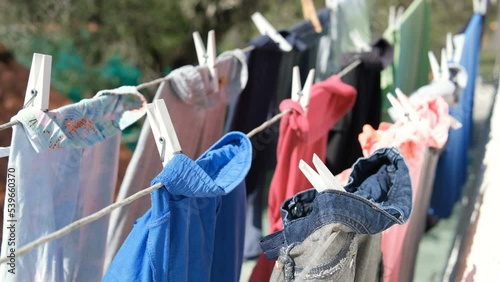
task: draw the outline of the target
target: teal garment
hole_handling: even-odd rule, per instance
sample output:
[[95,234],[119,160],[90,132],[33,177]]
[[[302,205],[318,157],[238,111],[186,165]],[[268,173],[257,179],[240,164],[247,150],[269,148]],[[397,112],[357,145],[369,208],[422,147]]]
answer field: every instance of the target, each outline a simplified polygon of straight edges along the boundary
[[[183,154],[177,154],[165,166],[160,174],[150,184],[162,183],[163,187],[151,193],[151,208],[135,223],[134,227],[116,255],[103,279],[103,281],[211,281],[211,272],[213,261],[219,256],[225,255],[229,261],[238,255],[227,243],[227,248],[214,249],[217,240],[224,240],[223,236],[216,236],[216,227],[221,221],[229,224],[236,219],[230,210],[224,209],[221,205],[223,196],[231,194],[243,181],[249,170],[252,159],[252,146],[249,139],[242,132],[231,132],[224,136],[194,162]],[[217,273],[226,278],[233,273],[226,275]]]
[[383,121],[390,121],[387,111],[390,105],[386,97],[387,93],[394,92],[395,88],[400,88],[404,93],[409,94],[429,83],[429,68],[428,53],[430,45],[430,0],[414,0],[402,15],[400,29],[389,29],[385,31],[384,36],[394,47],[394,57],[392,66],[385,69],[382,73],[381,85],[382,89],[383,113]]

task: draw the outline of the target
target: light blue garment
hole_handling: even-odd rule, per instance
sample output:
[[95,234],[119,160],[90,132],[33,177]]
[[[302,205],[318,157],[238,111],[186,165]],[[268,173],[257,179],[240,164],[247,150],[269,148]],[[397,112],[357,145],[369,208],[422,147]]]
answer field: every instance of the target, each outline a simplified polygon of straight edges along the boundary
[[466,69],[468,77],[467,85],[460,99],[459,104],[455,107],[450,108],[450,112],[452,116],[462,123],[462,128],[456,130],[450,129],[447,145],[441,155],[437,166],[436,175],[431,203],[431,213],[439,217],[446,218],[450,216],[455,203],[460,197],[462,188],[465,183],[467,175],[468,157],[468,152],[472,131],[473,122],[472,117],[474,102],[475,83],[479,64],[480,46],[481,36],[484,20],[482,15],[478,14],[474,14],[471,18],[465,31],[465,39],[460,64]]
[[[110,265],[103,281],[210,281],[213,256],[214,252],[226,252],[222,249],[214,250],[215,240],[222,239],[215,236],[217,223],[221,220],[230,220],[233,215],[226,213],[219,213],[220,219],[217,215],[221,208],[221,197],[230,193],[242,182],[251,165],[252,149],[249,139],[243,133],[233,132],[227,134],[195,161],[182,154],[177,155],[164,167],[162,171],[151,183],[163,183],[163,187],[151,193],[151,208],[137,222]],[[230,257],[235,255],[225,253]]]
[[[120,89],[101,92],[93,98],[46,113],[34,108],[22,109],[16,117],[22,123],[13,128],[12,145],[8,165],[15,183],[15,210],[11,213],[5,212],[4,227],[11,226],[9,220],[15,220],[15,245],[9,244],[8,240],[3,240],[1,252],[2,256],[7,255],[13,247],[17,249],[41,237],[57,230],[81,218],[96,212],[112,203],[117,177],[120,137],[121,129],[135,121],[145,113],[145,102],[143,97],[130,87],[125,87]],[[0,281],[37,281],[41,282],[60,281],[99,281],[103,275],[104,252],[109,218],[104,217],[64,236],[34,249],[23,256],[16,258],[15,274],[9,273],[12,265],[4,264],[0,265]],[[9,230],[3,229],[3,239],[11,237]],[[5,197],[5,209],[9,208],[9,197]]]

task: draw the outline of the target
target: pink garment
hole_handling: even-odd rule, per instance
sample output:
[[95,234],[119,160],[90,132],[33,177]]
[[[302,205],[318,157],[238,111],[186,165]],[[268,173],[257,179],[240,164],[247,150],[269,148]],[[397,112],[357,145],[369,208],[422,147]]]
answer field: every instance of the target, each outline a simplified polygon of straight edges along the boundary
[[[280,110],[292,109],[291,113],[284,116],[280,124],[280,132],[277,149],[277,166],[270,186],[268,208],[270,232],[275,232],[282,229],[282,221],[280,211],[281,204],[287,199],[299,192],[313,187],[298,168],[301,158],[311,166],[313,154],[317,154],[324,162],[326,157],[326,153],[328,134],[333,125],[353,107],[357,94],[355,88],[342,82],[338,76],[333,76],[324,81],[317,83],[312,87],[307,114],[301,108],[300,104],[289,99],[283,101],[280,105]],[[274,260],[267,260],[265,256],[261,255],[249,281],[269,281],[274,264]]]
[[[420,184],[422,171],[426,155],[429,147],[441,149],[446,143],[451,122],[451,118],[448,112],[448,106],[442,97],[434,97],[425,101],[418,101],[413,105],[421,121],[416,122],[399,121],[394,124],[386,123],[381,123],[378,130],[374,130],[370,125],[365,125],[359,139],[364,155],[368,156],[378,149],[388,147],[397,147],[401,152],[409,166],[413,192],[413,204],[416,208],[416,199],[424,199],[429,200],[428,196],[420,195],[424,193],[428,194],[429,191],[421,191]],[[382,247],[384,267],[384,282],[396,282],[401,280],[400,269],[405,260],[403,260],[403,252],[408,256],[415,256],[419,245],[413,246],[411,251],[403,250],[403,245],[409,245],[405,240],[408,232],[422,229],[415,225],[422,224],[422,220],[426,215],[426,208],[414,209],[406,225],[396,225],[384,231],[382,235]],[[344,176],[343,181],[348,181],[344,178],[347,172],[343,172],[340,176]],[[417,205],[428,206],[424,203],[417,203]]]

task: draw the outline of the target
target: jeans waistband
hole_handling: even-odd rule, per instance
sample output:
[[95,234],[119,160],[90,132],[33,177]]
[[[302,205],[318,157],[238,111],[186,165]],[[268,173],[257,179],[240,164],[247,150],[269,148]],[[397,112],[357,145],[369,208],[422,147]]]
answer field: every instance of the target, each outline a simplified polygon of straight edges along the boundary
[[376,234],[388,228],[394,224],[403,224],[408,220],[412,207],[412,193],[411,182],[408,168],[402,156],[396,148],[386,148],[375,151],[370,157],[360,159],[353,165],[348,184],[344,187],[346,191],[328,190],[319,193],[314,189],[307,190],[299,193],[284,202],[281,207],[284,229],[268,236],[261,240],[261,246],[265,254],[269,259],[278,257],[280,248],[287,246],[293,243],[300,243],[317,229],[327,224],[340,223],[348,227],[354,232],[360,234]]

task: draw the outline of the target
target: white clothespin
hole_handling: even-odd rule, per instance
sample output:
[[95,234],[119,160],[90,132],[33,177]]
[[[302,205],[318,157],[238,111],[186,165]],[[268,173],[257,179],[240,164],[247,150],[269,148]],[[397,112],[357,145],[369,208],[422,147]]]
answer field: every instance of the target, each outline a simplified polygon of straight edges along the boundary
[[398,98],[399,103],[400,103],[404,110],[408,115],[409,119],[412,121],[417,121],[419,120],[419,116],[417,112],[409,102],[407,97],[398,87],[397,89],[396,87],[395,92]]
[[487,11],[488,0],[473,0],[473,4],[474,12],[477,13],[484,15],[486,15]]
[[30,70],[28,83],[25,95],[24,107],[32,106],[41,110],[44,111],[48,110],[49,102],[50,89],[51,75],[51,69],[52,57],[49,55],[34,53]]
[[453,35],[454,51],[453,62],[458,63],[460,62],[462,55],[464,45],[465,41],[465,34],[461,33],[463,34],[458,34],[454,36]]
[[321,192],[328,189],[343,191],[345,190],[335,177],[321,160],[315,153],[313,156],[313,163],[315,167],[318,172],[317,172],[301,159],[299,163],[299,168],[306,177],[317,191]]
[[309,72],[303,88],[301,87],[300,71],[298,65],[293,68],[292,84],[292,88],[291,99],[296,102],[300,103],[304,111],[307,112],[308,105],[309,103],[311,86],[312,86],[315,74],[315,70],[311,69]]
[[446,55],[448,62],[453,62],[454,51],[453,42],[453,37],[451,32],[448,32],[446,36]]
[[352,42],[356,47],[359,52],[369,52],[373,49],[372,48],[367,42],[365,42],[361,35],[357,29],[356,29],[349,32],[349,36]]
[[280,48],[283,52],[288,52],[292,51],[293,48],[283,36],[282,37],[275,28],[258,12],[255,12],[251,17],[254,23],[261,34],[262,35],[266,35],[270,37]]
[[447,80],[450,78],[450,74],[448,62],[449,62],[448,57],[448,50],[443,48],[441,51],[441,64],[439,65],[436,57],[432,51],[428,51],[428,56],[433,76],[433,81],[440,80]]
[[389,29],[399,29],[401,22],[402,16],[404,12],[404,9],[401,5],[398,9],[396,13],[396,7],[394,6],[390,6],[389,9],[388,28]]
[[431,69],[433,76],[433,80],[438,80],[440,77],[441,76],[440,71],[440,67],[436,57],[432,51],[428,51],[428,57],[430,64]]
[[0,147],[0,158],[8,157],[10,154],[10,147]]
[[154,100],[151,104],[147,104],[146,107],[148,120],[151,126],[156,144],[158,149],[163,166],[165,166],[174,156],[174,155],[182,152],[181,147],[163,98],[158,100]]
[[212,88],[214,92],[219,92],[219,85],[218,76],[215,67],[216,53],[216,49],[215,34],[214,30],[210,30],[208,34],[207,43],[207,49],[205,46],[198,31],[193,32],[193,38],[195,45],[199,66],[208,66],[211,76]]
[[389,101],[391,105],[395,115],[393,117],[391,113],[391,115],[394,121],[398,120],[403,117],[408,117],[404,108],[403,107],[395,97],[390,93],[389,92],[386,96]]

